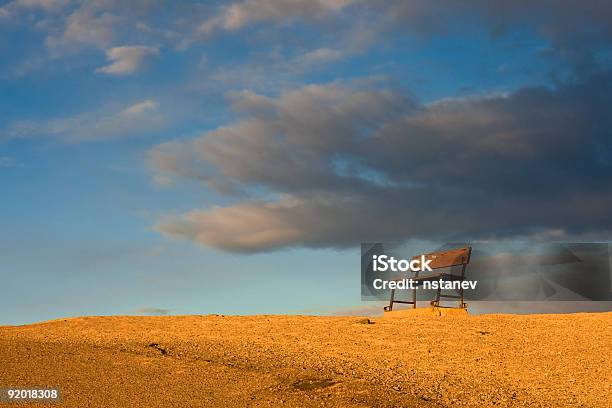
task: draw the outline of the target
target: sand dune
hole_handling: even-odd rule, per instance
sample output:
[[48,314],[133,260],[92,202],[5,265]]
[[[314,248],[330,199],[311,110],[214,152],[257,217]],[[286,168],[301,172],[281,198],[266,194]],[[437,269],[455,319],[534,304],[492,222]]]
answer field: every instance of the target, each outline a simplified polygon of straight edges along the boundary
[[484,315],[475,317],[412,315],[394,318],[273,316],[234,317],[220,316],[134,317],[88,317],[60,320],[18,327],[0,327],[0,387],[60,386],[63,396],[62,407],[210,407],[273,406],[309,407],[313,406],[356,407],[447,407],[453,406],[612,407],[612,313],[591,314],[514,316],[510,315]]

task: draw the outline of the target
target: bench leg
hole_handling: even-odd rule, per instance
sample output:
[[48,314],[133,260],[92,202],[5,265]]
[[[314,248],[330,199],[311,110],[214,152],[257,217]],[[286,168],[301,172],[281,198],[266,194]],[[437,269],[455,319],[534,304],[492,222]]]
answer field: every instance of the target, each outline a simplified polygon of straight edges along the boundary
[[[463,285],[460,289],[460,294],[459,307],[462,308],[466,308],[467,306],[464,302],[464,292]],[[465,275],[467,264],[464,264],[462,267],[461,273],[461,277],[462,283],[465,276]]]
[[462,287],[460,290],[459,308],[467,309],[467,305],[464,301],[464,291]]
[[441,289],[442,288],[438,287],[436,296],[435,301],[432,302],[432,305],[435,306],[439,306],[440,302],[441,294]]
[[391,289],[391,292],[389,305],[384,308],[385,311],[392,311],[393,307],[394,299],[395,289]]

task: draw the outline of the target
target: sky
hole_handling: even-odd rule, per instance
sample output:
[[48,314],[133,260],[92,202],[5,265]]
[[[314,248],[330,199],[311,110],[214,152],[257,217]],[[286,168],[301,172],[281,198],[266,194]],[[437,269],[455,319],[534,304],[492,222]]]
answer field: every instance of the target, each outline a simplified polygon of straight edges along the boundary
[[612,228],[612,37],[612,5],[604,1],[537,1],[263,0],[187,2],[146,0],[17,0],[0,3],[0,324],[18,324],[68,316],[123,314],[186,314],[335,313],[360,308],[359,243],[408,240],[417,248],[431,248],[448,241],[512,239],[609,241]]

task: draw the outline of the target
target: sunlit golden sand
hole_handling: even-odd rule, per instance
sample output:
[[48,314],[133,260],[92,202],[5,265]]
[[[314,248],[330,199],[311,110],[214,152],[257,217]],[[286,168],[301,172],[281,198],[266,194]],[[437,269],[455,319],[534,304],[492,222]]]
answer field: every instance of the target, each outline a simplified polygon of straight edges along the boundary
[[73,318],[17,327],[0,327],[0,386],[28,387],[37,386],[61,387],[64,407],[201,407],[280,406],[304,407],[317,406],[352,407],[449,407],[453,406],[612,407],[612,313],[519,316],[515,315],[439,316],[426,310],[402,312],[382,318],[350,317],[258,316],[244,317],[215,316],[137,317],[122,316]]

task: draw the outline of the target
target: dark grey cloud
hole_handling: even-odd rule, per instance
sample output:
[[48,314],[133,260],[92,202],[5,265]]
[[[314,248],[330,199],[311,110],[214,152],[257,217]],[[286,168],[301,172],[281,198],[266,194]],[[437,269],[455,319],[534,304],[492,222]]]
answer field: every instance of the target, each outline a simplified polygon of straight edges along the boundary
[[603,47],[609,49],[612,38],[612,2],[601,0],[574,1],[570,0],[518,0],[514,1],[496,0],[487,0],[439,2],[423,0],[406,1],[398,0],[387,0],[383,8],[371,5],[373,15],[379,15],[380,9],[384,10],[383,17],[378,19],[379,31],[395,31],[399,28],[402,32],[427,36],[445,34],[480,27],[488,31],[493,38],[514,32],[530,32],[547,41],[551,47],[546,52],[569,62],[574,74],[582,76],[593,73],[597,65],[597,51]]
[[195,178],[224,193],[242,192],[246,197],[229,206],[196,210],[162,220],[156,227],[165,234],[194,240],[205,245],[231,251],[259,251],[291,246],[324,247],[347,247],[363,241],[384,241],[411,238],[446,240],[552,234],[556,239],[583,233],[601,237],[612,229],[609,210],[612,204],[612,120],[607,113],[612,100],[612,73],[603,73],[580,83],[560,84],[554,88],[536,87],[522,88],[513,93],[443,100],[423,106],[404,94],[374,87],[336,84],[309,86],[273,98],[251,93],[232,94],[231,99],[241,119],[191,140],[160,145],[150,152],[150,163],[161,179]]

